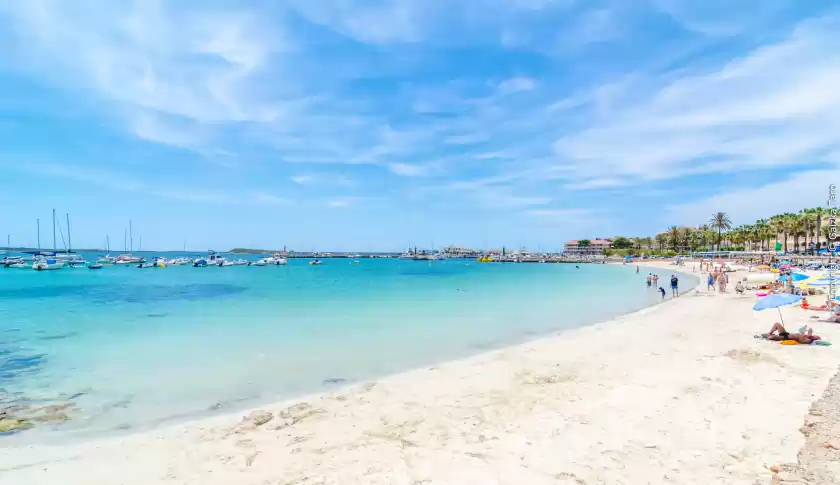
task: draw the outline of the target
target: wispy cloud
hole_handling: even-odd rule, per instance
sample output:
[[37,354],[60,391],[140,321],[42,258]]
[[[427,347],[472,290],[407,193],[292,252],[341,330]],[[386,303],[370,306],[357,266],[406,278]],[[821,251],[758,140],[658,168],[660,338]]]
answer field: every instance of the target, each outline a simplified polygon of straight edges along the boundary
[[301,174],[290,177],[291,181],[298,185],[305,186],[313,186],[317,185],[328,186],[340,186],[349,187],[357,185],[355,181],[339,174],[325,173],[320,173],[318,174]]
[[394,174],[406,177],[419,177],[428,175],[430,171],[430,167],[424,165],[400,163],[388,163],[388,169]]
[[623,176],[626,181],[674,178],[695,173],[736,171],[748,168],[795,165],[805,158],[819,157],[820,151],[840,143],[840,98],[833,86],[840,75],[840,55],[831,47],[836,39],[832,24],[810,22],[802,25],[785,41],[759,49],[714,71],[690,75],[673,80],[670,74],[663,79],[649,78],[639,82],[649,85],[643,91],[650,92],[650,96],[627,98],[606,116],[594,118],[592,127],[560,138],[555,145],[556,157],[575,168],[576,177],[590,178]]
[[253,194],[253,199],[256,203],[266,205],[288,205],[292,203],[291,200],[268,193],[264,192],[257,192]]
[[357,197],[335,197],[327,201],[327,206],[331,208],[335,208],[337,209],[350,207],[352,205],[358,202],[361,199]]
[[205,202],[217,204],[256,205],[269,205],[290,204],[290,200],[259,191],[252,194],[234,192],[222,189],[216,190],[204,190],[181,186],[173,186],[166,183],[146,181],[134,174],[121,173],[102,168],[93,169],[86,167],[63,165],[52,163],[41,163],[34,165],[21,165],[8,163],[4,161],[0,166],[9,171],[26,173],[49,178],[68,180],[119,191],[140,194],[147,194],[162,198],[190,202]]
[[514,78],[506,79],[498,84],[497,89],[499,93],[504,95],[509,94],[536,89],[538,84],[536,80],[525,77],[516,77]]
[[727,212],[736,224],[747,224],[774,214],[789,212],[805,207],[826,206],[829,196],[829,184],[840,183],[840,167],[827,170],[813,170],[798,172],[785,179],[744,188],[735,188],[729,187],[724,191],[718,191],[712,195],[697,201],[669,206],[666,210],[674,220],[685,221],[707,221],[711,214],[721,211]]
[[529,211],[529,214],[540,216],[576,216],[580,215],[589,214],[590,211],[583,209],[538,209]]
[[[36,103],[5,103],[3,147],[22,165],[34,166],[42,158],[41,175],[195,204],[279,206],[293,202],[312,211],[345,207],[380,197],[463,207],[467,211],[505,213],[525,227],[563,220],[590,224],[593,214],[629,212],[644,204],[663,206],[682,200],[666,217],[689,217],[722,203],[740,203],[741,199],[718,199],[726,193],[765,196],[751,192],[793,172],[827,175],[840,148],[840,53],[837,49],[840,15],[817,2],[768,1],[757,4],[679,0],[641,2],[554,0],[477,0],[455,4],[447,0],[337,0],[240,3],[155,1],[34,0],[0,4],[0,51],[12,76],[7,98],[45,99]],[[575,213],[581,199],[594,213]],[[801,190],[804,182],[790,182],[790,190]],[[155,173],[168,175],[162,180],[150,180]],[[66,154],[58,164],[53,154]]]

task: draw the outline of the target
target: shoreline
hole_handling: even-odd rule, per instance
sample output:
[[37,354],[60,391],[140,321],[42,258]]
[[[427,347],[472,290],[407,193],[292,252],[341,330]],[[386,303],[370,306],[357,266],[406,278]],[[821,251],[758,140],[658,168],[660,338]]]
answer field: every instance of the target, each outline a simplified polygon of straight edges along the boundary
[[[768,314],[749,315],[753,298],[707,294],[692,289],[673,299],[597,323],[544,336],[528,342],[339,389],[263,406],[273,420],[258,426],[236,424],[242,413],[224,415],[73,447],[34,446],[26,449],[7,448],[0,460],[0,478],[8,474],[14,483],[86,483],[119,475],[124,483],[189,483],[200,474],[202,483],[339,483],[415,483],[408,479],[439,483],[568,483],[574,480],[638,483],[660,482],[666,474],[676,483],[751,483],[770,474],[763,465],[795,458],[799,420],[830,379],[817,373],[840,363],[832,348],[786,348],[751,339],[772,317]],[[816,330],[837,342],[840,337],[837,327]],[[772,405],[761,403],[763,394],[780,391]],[[669,267],[649,265],[651,269],[689,274]],[[721,417],[712,412],[719,403],[727,412]],[[820,361],[802,362],[803,351]],[[769,442],[756,451],[753,440]],[[704,321],[721,313],[716,322]],[[710,430],[726,436],[721,441]]]
[[[471,346],[460,355],[445,357],[439,360],[431,359],[426,363],[393,371],[359,377],[342,378],[340,383],[326,381],[314,384],[310,390],[298,393],[260,398],[237,398],[214,403],[205,408],[182,414],[174,415],[137,427],[91,431],[84,429],[52,430],[44,428],[24,431],[19,434],[4,437],[0,434],[0,449],[7,449],[19,446],[40,446],[46,444],[62,446],[71,446],[102,442],[107,440],[124,439],[164,431],[168,429],[239,418],[242,414],[263,407],[316,398],[322,395],[346,391],[368,382],[391,378],[445,364],[466,361],[488,354],[518,347],[580,329],[636,314],[670,301],[673,297],[669,295],[663,300],[656,298],[651,302],[642,302],[640,307],[628,310],[617,309],[615,314],[597,321],[586,321],[578,326],[567,328],[561,326],[545,331],[523,331],[508,340],[500,340],[489,343],[477,343]],[[642,269],[660,272],[667,279],[666,272],[679,274],[682,282],[690,278],[697,280],[686,291],[691,291],[700,285],[702,279],[680,268],[639,265]],[[633,271],[632,265],[627,265],[626,271]],[[52,404],[63,405],[57,402]]]

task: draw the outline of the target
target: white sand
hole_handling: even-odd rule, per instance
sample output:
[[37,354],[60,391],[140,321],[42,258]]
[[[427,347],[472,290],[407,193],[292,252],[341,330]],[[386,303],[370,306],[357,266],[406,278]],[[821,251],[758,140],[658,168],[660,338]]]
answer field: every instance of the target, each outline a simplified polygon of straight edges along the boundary
[[240,414],[81,446],[0,449],[0,483],[20,485],[179,484],[223,485],[404,484],[500,484],[523,485],[558,484],[768,484],[770,473],[765,466],[794,460],[804,440],[798,431],[811,402],[818,399],[840,363],[840,326],[808,320],[814,313],[791,307],[783,311],[790,330],[811,321],[817,333],[839,344],[833,347],[787,346],[753,339],[753,334],[767,331],[777,316],[776,311],[751,312],[756,297],[708,294],[702,289],[671,302],[607,322],[519,346],[400,375],[299,401],[262,407],[276,417],[256,429],[236,429]]

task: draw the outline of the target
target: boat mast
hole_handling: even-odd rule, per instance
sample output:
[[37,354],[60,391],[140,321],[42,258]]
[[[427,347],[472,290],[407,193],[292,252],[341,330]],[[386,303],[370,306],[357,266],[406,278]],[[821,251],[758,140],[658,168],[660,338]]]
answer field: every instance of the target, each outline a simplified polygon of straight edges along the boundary
[[129,251],[132,252],[133,250],[133,229],[132,222],[130,219],[129,232]]
[[37,242],[38,250],[40,253],[41,248],[40,239],[40,220],[38,219],[36,219],[37,231]]
[[110,246],[109,237],[110,236],[106,235],[106,249],[108,254],[110,254]]
[[127,231],[124,227],[124,253],[127,253],[128,251],[128,246]]
[[56,231],[56,216],[55,209],[53,209],[52,211],[52,215],[53,237],[53,251],[57,250]]
[[68,242],[67,253],[69,254],[71,251],[72,245],[70,231],[71,233],[70,226],[69,213],[66,214],[66,218],[68,233]]

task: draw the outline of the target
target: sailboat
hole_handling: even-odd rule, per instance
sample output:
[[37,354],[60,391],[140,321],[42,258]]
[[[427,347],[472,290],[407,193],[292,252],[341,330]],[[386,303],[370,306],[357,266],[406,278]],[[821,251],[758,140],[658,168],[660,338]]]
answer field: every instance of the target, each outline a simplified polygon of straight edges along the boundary
[[130,251],[133,249],[133,230],[132,221],[130,221],[129,230],[124,232],[124,253],[118,256],[115,260],[115,264],[120,265],[143,263],[145,261],[144,258],[132,255]]
[[102,266],[107,265],[109,266],[115,264],[116,260],[117,259],[110,254],[110,246],[109,237],[110,236],[106,235],[105,244],[106,252],[107,254],[97,259],[95,265],[99,265]]
[[[72,244],[69,212],[66,216],[67,232],[68,230],[66,248],[64,253],[53,253],[56,260],[63,262],[69,267],[78,268],[84,268],[87,264],[81,256],[72,252]],[[55,227],[56,223],[55,218],[55,210],[53,210],[53,225],[54,247],[55,245]],[[62,235],[62,241],[63,239],[63,233],[59,224],[58,228]]]

